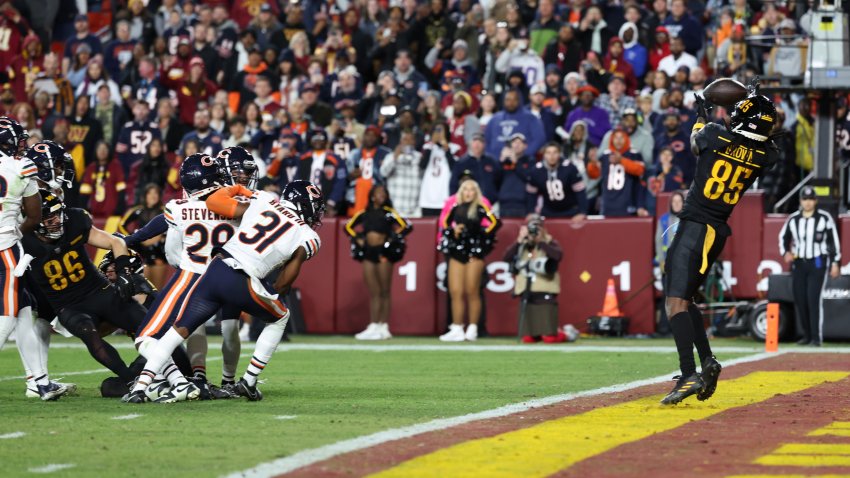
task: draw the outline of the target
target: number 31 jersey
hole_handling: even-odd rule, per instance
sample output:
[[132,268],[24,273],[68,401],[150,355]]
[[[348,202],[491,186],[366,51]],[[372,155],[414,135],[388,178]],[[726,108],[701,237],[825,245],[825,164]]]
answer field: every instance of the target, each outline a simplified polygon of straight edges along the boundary
[[698,149],[698,157],[694,179],[684,205],[680,218],[723,228],[729,234],[726,222],[745,191],[750,188],[757,178],[776,163],[778,156],[772,141],[760,142],[741,137],[728,131],[722,126],[715,123],[709,123],[696,133],[695,142]]
[[180,253],[179,268],[194,273],[203,274],[207,268],[214,248],[223,246],[235,234],[239,221],[225,218],[210,211],[203,200],[191,198],[190,199],[172,200],[166,205],[164,216],[169,226],[169,234],[176,234],[180,236],[182,243],[182,249]]
[[284,207],[276,195],[259,190],[251,199],[250,205],[242,217],[241,222],[234,236],[224,245],[224,250],[234,258],[251,277],[263,280],[272,271],[285,264],[300,247],[304,247],[308,260],[319,251],[320,241],[318,234],[301,220],[294,212]]

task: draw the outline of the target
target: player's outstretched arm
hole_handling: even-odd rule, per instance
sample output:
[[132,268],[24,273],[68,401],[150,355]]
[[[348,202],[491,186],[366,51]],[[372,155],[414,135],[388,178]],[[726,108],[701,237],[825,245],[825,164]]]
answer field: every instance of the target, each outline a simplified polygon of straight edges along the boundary
[[41,221],[42,212],[41,211],[41,196],[37,191],[35,194],[23,198],[22,205],[25,218],[20,227],[21,233],[26,234],[35,230],[35,229]]
[[208,208],[216,214],[229,218],[241,218],[250,204],[236,200],[236,196],[253,197],[253,192],[241,185],[235,185],[222,188],[216,191],[207,198],[205,202]]
[[116,258],[122,256],[129,254],[127,246],[122,238],[109,234],[104,231],[92,226],[89,234],[88,245],[102,249],[111,250]]
[[307,259],[307,253],[303,247],[299,247],[295,252],[290,259],[284,266],[280,272],[274,284],[274,290],[283,296],[287,293],[297,277],[299,275],[301,266]]

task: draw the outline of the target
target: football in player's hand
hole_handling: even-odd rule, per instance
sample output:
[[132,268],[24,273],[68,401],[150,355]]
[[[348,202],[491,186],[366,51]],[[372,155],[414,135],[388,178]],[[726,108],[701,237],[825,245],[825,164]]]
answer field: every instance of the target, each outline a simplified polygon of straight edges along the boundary
[[703,92],[704,96],[710,103],[726,107],[732,106],[739,101],[743,100],[747,95],[747,90],[746,86],[739,82],[730,78],[722,78],[716,80],[707,86]]

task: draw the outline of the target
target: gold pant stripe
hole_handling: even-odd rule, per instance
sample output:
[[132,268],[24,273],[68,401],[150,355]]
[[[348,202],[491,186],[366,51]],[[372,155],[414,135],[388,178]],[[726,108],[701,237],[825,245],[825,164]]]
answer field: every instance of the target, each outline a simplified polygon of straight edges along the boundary
[[716,234],[714,229],[711,225],[706,225],[706,233],[703,246],[702,259],[703,257],[702,264],[700,270],[700,274],[704,274],[709,266],[709,262],[708,255],[714,243]]

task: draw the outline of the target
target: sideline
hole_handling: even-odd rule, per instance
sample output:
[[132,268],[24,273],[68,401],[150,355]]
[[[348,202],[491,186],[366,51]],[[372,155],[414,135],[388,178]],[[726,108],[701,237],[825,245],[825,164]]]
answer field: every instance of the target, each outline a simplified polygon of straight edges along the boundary
[[[347,453],[428,432],[437,431],[476,421],[501,417],[535,408],[546,406],[579,398],[626,391],[644,386],[667,382],[676,371],[652,378],[579,392],[551,396],[507,405],[493,409],[444,419],[438,419],[414,425],[386,430],[294,453],[290,456],[259,464],[252,468],[224,475],[227,478],[262,478],[271,477],[296,470],[303,467]],[[789,352],[782,351],[775,353],[760,353],[724,362],[724,366],[728,367],[744,363],[754,362],[781,355]]]

